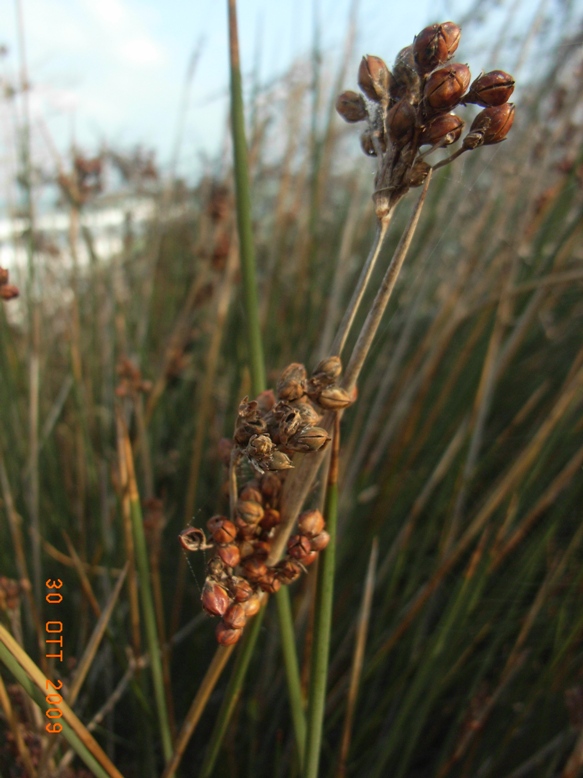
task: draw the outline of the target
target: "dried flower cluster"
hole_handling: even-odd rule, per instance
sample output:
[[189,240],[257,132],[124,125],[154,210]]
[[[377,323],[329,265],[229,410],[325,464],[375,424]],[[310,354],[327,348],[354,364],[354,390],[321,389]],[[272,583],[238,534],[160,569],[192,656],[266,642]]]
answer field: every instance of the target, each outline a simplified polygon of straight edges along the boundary
[[[337,384],[342,370],[340,359],[334,356],[320,362],[309,379],[304,365],[292,363],[279,376],[275,393],[269,389],[250,402],[246,397],[240,404],[233,439],[222,443],[225,462],[229,462],[232,517],[215,515],[206,523],[210,536],[208,542],[203,530],[188,527],[180,535],[180,542],[187,551],[212,550],[202,595],[202,604],[207,613],[222,617],[216,631],[218,643],[230,646],[238,641],[247,620],[260,609],[263,593],[271,594],[296,580],[326,546],[329,540],[322,514],[317,510],[306,510],[299,516],[297,532],[288,539],[286,556],[271,566],[267,564],[276,530],[281,521],[281,494],[286,472],[293,467],[292,458],[297,451],[306,454],[322,449],[330,440],[328,433],[318,425],[323,410],[340,410],[352,404],[351,396]],[[236,486],[236,473],[246,462],[257,475],[238,490]]]
[[[476,116],[458,151],[435,167],[449,163],[463,152],[499,142],[506,138],[514,119],[514,105],[507,102],[514,90],[514,79],[508,74],[498,69],[481,75],[470,84],[471,74],[467,65],[449,62],[459,46],[461,30],[454,22],[426,26],[411,44],[400,51],[391,72],[381,58],[374,56],[363,57],[358,72],[358,84],[363,94],[345,90],[338,98],[336,106],[340,115],[348,122],[367,122],[367,127],[360,139],[365,154],[378,157],[375,199],[378,217],[382,219],[395,203],[412,187],[423,183],[430,169],[426,157],[435,150],[456,143],[462,135],[465,122],[452,111],[455,107],[472,103],[483,106],[483,110]],[[421,146],[431,147],[422,153]]]
[[116,369],[117,374],[119,377],[119,383],[115,390],[116,397],[134,397],[141,393],[145,394],[151,391],[152,387],[151,381],[143,380],[140,370],[133,361],[126,357],[122,357],[118,362]]
[[7,301],[19,296],[19,290],[16,286],[9,284],[9,271],[0,267],[0,298]]

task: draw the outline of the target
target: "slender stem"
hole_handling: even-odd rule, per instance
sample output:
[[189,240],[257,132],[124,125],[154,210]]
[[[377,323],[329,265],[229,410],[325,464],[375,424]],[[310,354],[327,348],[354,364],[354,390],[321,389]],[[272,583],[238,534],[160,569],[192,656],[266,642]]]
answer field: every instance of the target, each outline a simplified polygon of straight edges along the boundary
[[385,310],[413,238],[427,193],[431,177],[431,170],[427,177],[420,197],[405,231],[402,236],[381,284],[353,351],[343,378],[343,386],[350,392],[355,386]]
[[283,587],[277,592],[276,597],[282,648],[286,670],[288,693],[300,765],[302,769],[306,738],[306,720],[304,710],[304,701],[301,688],[299,664],[295,647],[295,638],[289,591],[287,587]]
[[304,778],[317,778],[320,758],[326,692],[331,629],[335,564],[338,494],[338,467],[340,436],[340,414],[336,414],[325,507],[326,527],[330,537],[329,543],[319,560],[314,631],[314,641],[312,647],[308,718],[308,728],[306,748]]
[[395,207],[394,205],[389,212],[378,224],[374,240],[365,263],[362,269],[358,282],[334,340],[331,350],[331,354],[340,356],[344,347],[365,291],[381,251]]
[[249,664],[254,651],[261,627],[265,611],[264,606],[257,615],[252,619],[251,623],[245,631],[232,674],[228,684],[212,735],[204,759],[200,774],[201,778],[208,778],[212,773],[229,723],[240,695]]
[[250,189],[247,156],[239,52],[236,6],[236,0],[228,0],[230,68],[231,76],[231,112],[237,208],[237,215],[245,312],[247,321],[247,338],[249,349],[252,392],[255,396],[265,389],[265,374],[259,316],[259,309],[256,282],[256,266],[252,227]]

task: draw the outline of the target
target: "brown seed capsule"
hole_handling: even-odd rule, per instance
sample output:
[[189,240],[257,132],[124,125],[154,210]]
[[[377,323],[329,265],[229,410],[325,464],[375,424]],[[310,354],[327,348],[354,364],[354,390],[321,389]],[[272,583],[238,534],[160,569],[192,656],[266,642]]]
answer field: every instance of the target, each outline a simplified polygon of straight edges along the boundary
[[217,556],[213,556],[209,561],[207,565],[207,570],[208,576],[216,581],[223,580],[226,576],[225,570],[225,566],[222,560]]
[[202,530],[197,528],[187,527],[179,533],[179,541],[185,551],[197,551],[207,546],[206,538]]
[[439,114],[425,127],[420,137],[420,145],[439,145],[444,146],[449,145],[459,140],[464,126],[464,121],[453,113]]
[[272,471],[278,471],[293,468],[293,465],[289,457],[283,452],[277,450],[273,452],[273,453],[267,465],[268,469]]
[[316,561],[318,557],[318,552],[316,551],[311,551],[310,553],[303,558],[302,557],[301,563],[306,567],[310,565]]
[[260,523],[260,527],[264,530],[268,531],[272,529],[281,523],[281,516],[279,510],[269,508],[265,510],[264,515]]
[[360,122],[367,118],[367,113],[364,101],[361,95],[353,91],[347,90],[339,95],[336,102],[336,109],[340,116],[346,121],[350,123]]
[[301,564],[292,558],[288,557],[278,563],[275,568],[277,577],[284,585],[288,585],[299,578],[302,572]]
[[264,540],[256,540],[253,542],[254,552],[257,557],[265,559],[271,551],[271,542]]
[[305,452],[314,452],[320,449],[328,443],[331,439],[328,434],[323,428],[317,427],[311,427],[309,426],[302,429],[287,442],[287,447],[294,451]]
[[311,510],[307,510],[301,513],[298,519],[298,529],[302,535],[314,536],[319,534],[323,531],[325,524],[324,518],[321,512],[315,508]]
[[506,137],[512,126],[514,120],[515,108],[514,104],[507,103],[497,106],[490,106],[481,111],[475,118],[471,126],[470,131],[463,141],[463,147],[469,149],[474,149],[481,145],[491,145],[503,141]]
[[311,551],[310,539],[306,536],[301,534],[291,535],[288,541],[287,546],[289,555],[294,558],[303,561],[304,557],[308,555]]
[[511,75],[501,70],[495,70],[481,75],[471,84],[469,92],[464,98],[464,103],[473,103],[485,106],[496,106],[504,104],[508,101],[514,90],[515,82]]
[[379,57],[369,55],[362,58],[358,72],[358,84],[363,93],[371,100],[375,102],[379,102],[388,97],[391,80],[391,74],[385,62]]
[[340,357],[335,355],[326,358],[320,361],[315,368],[311,377],[312,380],[316,380],[319,385],[323,387],[335,383],[342,373],[342,363]]
[[261,606],[262,599],[260,594],[254,593],[244,604],[245,611],[248,617],[249,618],[253,616],[260,610]]
[[406,97],[412,102],[417,103],[420,97],[420,78],[416,68],[416,64],[414,59],[413,46],[409,45],[401,50],[397,56],[393,71],[393,79],[390,92],[391,98],[396,101]]
[[295,406],[299,413],[302,421],[302,426],[315,426],[322,418],[314,408],[309,401],[305,402],[297,401],[297,405]]
[[236,513],[245,523],[250,525],[255,526],[263,519],[264,509],[261,504],[253,501],[239,499],[236,504]]
[[245,625],[247,621],[247,614],[243,605],[236,603],[232,603],[223,615],[223,622],[229,629],[242,629]]
[[230,603],[230,599],[227,590],[218,583],[207,578],[204,585],[201,597],[202,606],[205,611],[211,615],[222,616],[227,609]]
[[270,458],[274,448],[274,444],[269,435],[266,434],[252,435],[248,442],[246,453],[249,457],[256,460],[261,463],[265,462]]
[[239,499],[246,501],[251,501],[257,503],[262,504],[263,498],[259,485],[257,481],[252,481],[245,485],[241,490],[239,494]]
[[423,185],[431,168],[429,164],[421,159],[416,162],[411,170],[409,180],[409,187],[417,187]]
[[253,594],[253,589],[247,580],[239,576],[231,576],[229,583],[229,590],[235,602],[242,603],[246,602]]
[[228,544],[233,542],[237,535],[237,529],[234,523],[222,516],[214,516],[207,522],[207,526],[215,543],[222,544]]
[[347,391],[337,386],[332,386],[324,389],[319,393],[316,401],[321,407],[327,410],[339,410],[347,407],[352,404],[352,400]]
[[244,560],[243,567],[245,576],[249,581],[256,582],[264,576],[267,570],[267,567],[263,557],[258,557],[254,555]]
[[244,420],[238,419],[236,425],[234,437],[235,442],[241,446],[246,446],[254,436],[262,435],[266,430],[266,424],[263,419],[249,420]]
[[260,488],[265,501],[271,505],[275,505],[282,488],[282,483],[279,477],[275,473],[267,472],[260,478]]
[[229,544],[227,545],[217,546],[216,549],[217,554],[227,567],[234,567],[238,565],[241,559],[240,551],[238,545],[234,544]]
[[227,646],[234,645],[240,638],[242,634],[242,629],[234,629],[230,628],[221,621],[217,625],[215,632],[217,641],[220,645]]
[[262,578],[258,582],[259,587],[268,594],[275,594],[281,587],[281,582],[277,576],[276,571],[270,568]]
[[302,418],[300,412],[294,408],[288,407],[287,411],[279,423],[279,436],[282,443],[287,444],[288,439],[299,431],[302,426]]
[[0,286],[0,298],[6,301],[13,299],[19,296],[20,293],[18,288],[14,285],[9,284],[5,284]]
[[425,86],[424,97],[426,104],[434,110],[443,111],[451,109],[460,102],[470,82],[471,76],[469,68],[465,64],[456,63],[440,69],[431,74]]
[[388,131],[393,142],[399,146],[407,143],[414,135],[416,123],[416,111],[405,96],[391,108],[388,113],[386,122]]
[[297,363],[292,363],[286,367],[281,374],[277,384],[277,391],[278,397],[282,400],[293,400],[298,398],[305,394],[305,390],[307,375],[304,365]]
[[312,551],[320,552],[328,545],[330,540],[330,536],[328,532],[324,531],[315,536],[310,539]]
[[446,23],[432,25],[425,28],[416,37],[413,45],[415,61],[420,74],[428,73],[451,58],[457,49],[461,35],[461,29],[451,21]]

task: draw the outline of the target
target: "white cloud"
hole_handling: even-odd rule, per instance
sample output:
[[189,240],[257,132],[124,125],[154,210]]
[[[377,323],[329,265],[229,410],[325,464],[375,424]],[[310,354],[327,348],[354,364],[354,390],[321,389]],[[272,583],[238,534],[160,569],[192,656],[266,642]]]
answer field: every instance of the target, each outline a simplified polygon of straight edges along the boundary
[[129,63],[135,65],[146,66],[159,65],[164,61],[165,57],[164,51],[160,45],[150,37],[146,35],[142,35],[125,40],[120,46],[119,50],[121,57]]

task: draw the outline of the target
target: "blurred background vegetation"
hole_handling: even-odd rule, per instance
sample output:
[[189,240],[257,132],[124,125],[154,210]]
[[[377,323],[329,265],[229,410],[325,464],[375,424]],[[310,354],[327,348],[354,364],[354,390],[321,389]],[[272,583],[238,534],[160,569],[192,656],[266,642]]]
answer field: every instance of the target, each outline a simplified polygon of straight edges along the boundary
[[[582,595],[583,403],[583,25],[576,6],[548,2],[529,15],[519,7],[520,32],[497,57],[495,40],[457,54],[473,68],[504,65],[518,80],[516,125],[505,143],[470,154],[435,175],[411,253],[359,385],[358,402],[343,417],[340,520],[331,662],[321,775],[416,777],[437,776],[575,778],[583,769]],[[22,296],[0,307],[0,558],[2,623],[49,676],[39,645],[47,616],[43,584],[47,578],[62,578],[65,663],[58,672],[70,689],[96,624],[129,557],[131,562],[115,412],[129,427],[148,548],[155,611],[164,651],[165,689],[172,733],[179,727],[215,652],[214,623],[200,611],[203,555],[185,560],[176,536],[189,523],[199,527],[227,505],[218,441],[231,435],[238,401],[250,391],[240,285],[230,156],[222,152],[192,184],[161,173],[149,151],[53,154],[53,169],[38,171],[31,157],[25,93],[7,94],[19,132],[19,209],[11,213],[15,263],[10,273]],[[326,354],[374,233],[370,164],[359,151],[357,133],[331,110],[338,90],[356,86],[355,70],[328,74],[316,42],[312,57],[275,82],[250,84],[248,138],[261,317],[269,383],[292,360],[312,366]],[[123,585],[99,646],[92,651],[73,709],[94,734],[124,776],[160,776],[163,761],[149,675],[134,663],[147,652],[131,586]],[[252,663],[213,774],[217,776],[285,776],[298,774],[275,611],[270,602]],[[379,553],[362,671],[346,762],[340,760],[347,696],[366,572],[375,536]],[[290,588],[303,681],[307,683],[314,577],[308,574]],[[4,665],[0,672],[31,760],[45,747],[44,730]],[[182,763],[182,776],[198,775],[225,687],[225,676],[213,692]],[[5,707],[0,718],[0,775],[29,776]],[[39,227],[34,192],[40,177],[67,220],[59,231]],[[63,746],[56,747],[51,774],[86,775]],[[409,198],[399,207],[384,256],[388,262],[413,205]],[[484,20],[476,7],[462,21],[475,41]],[[559,14],[563,25],[548,47],[545,32]],[[349,29],[345,62],[353,61]],[[394,51],[410,41],[393,40]]]

